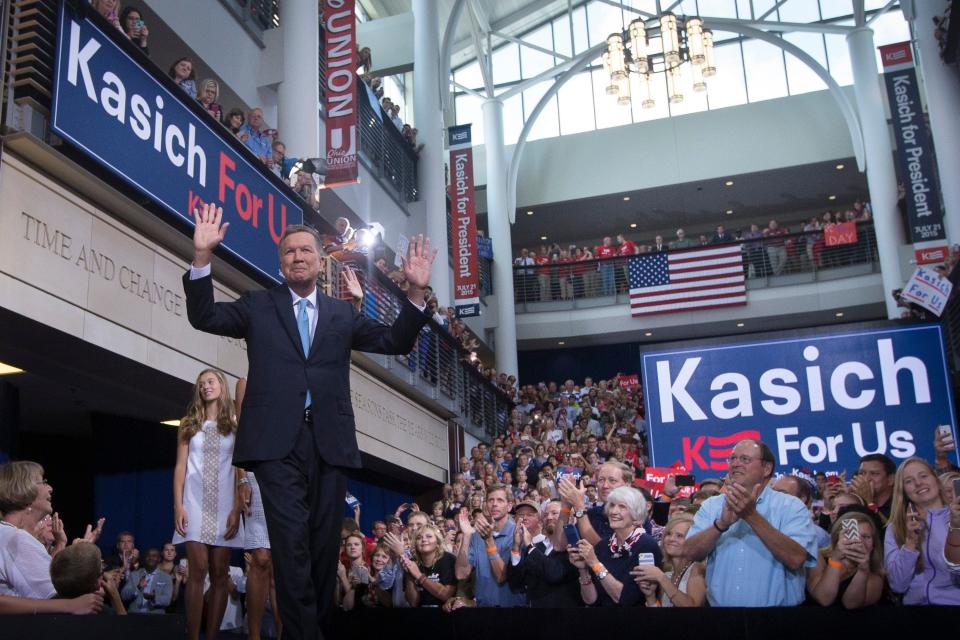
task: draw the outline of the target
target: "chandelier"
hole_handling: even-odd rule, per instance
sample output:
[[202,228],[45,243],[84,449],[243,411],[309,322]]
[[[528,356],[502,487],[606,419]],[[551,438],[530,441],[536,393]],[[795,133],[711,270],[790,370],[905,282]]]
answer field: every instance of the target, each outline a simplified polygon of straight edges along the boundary
[[706,78],[716,74],[713,53],[713,33],[703,27],[703,20],[698,17],[678,17],[669,11],[648,20],[642,18],[634,19],[622,33],[614,33],[607,37],[607,50],[602,56],[604,67],[611,81],[606,90],[607,95],[616,95],[619,105],[631,105],[630,73],[637,74],[642,107],[646,109],[655,107],[651,85],[653,73],[665,73],[669,103],[677,104],[683,101],[681,68],[684,63],[691,62],[693,91],[702,92],[707,90]]

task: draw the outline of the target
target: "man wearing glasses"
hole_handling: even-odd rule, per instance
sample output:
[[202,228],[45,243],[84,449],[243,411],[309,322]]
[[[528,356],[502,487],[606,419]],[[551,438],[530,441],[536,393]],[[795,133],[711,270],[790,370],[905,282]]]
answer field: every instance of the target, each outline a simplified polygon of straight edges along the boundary
[[804,599],[805,567],[815,567],[817,550],[815,526],[804,504],[795,497],[775,491],[769,486],[775,464],[772,452],[764,442],[744,438],[733,447],[724,494],[712,497],[703,503],[686,538],[685,553],[692,560],[708,559],[706,575],[708,600],[712,606],[759,607],[800,605]]

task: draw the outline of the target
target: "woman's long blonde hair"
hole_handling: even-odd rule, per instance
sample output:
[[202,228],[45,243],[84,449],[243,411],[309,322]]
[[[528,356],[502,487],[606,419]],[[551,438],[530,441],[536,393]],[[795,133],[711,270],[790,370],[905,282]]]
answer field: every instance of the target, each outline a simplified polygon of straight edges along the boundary
[[662,533],[660,544],[661,551],[663,556],[663,569],[669,571],[675,570],[672,559],[667,553],[663,543],[667,533],[680,524],[684,523],[688,524],[688,527],[693,525],[694,520],[693,516],[685,513],[681,513],[676,515],[667,522]]
[[237,431],[237,426],[234,403],[224,374],[217,369],[206,368],[198,376],[194,386],[192,400],[188,406],[186,415],[181,419],[178,435],[185,440],[191,439],[197,432],[201,430],[206,418],[205,404],[201,394],[201,380],[205,375],[212,373],[217,377],[221,387],[221,394],[217,400],[218,406],[216,422],[220,435],[228,435]]
[[[422,569],[432,567],[444,555],[445,551],[443,545],[443,536],[439,528],[431,522],[422,526],[417,529],[411,549],[414,559]],[[437,548],[433,554],[433,557],[429,559],[421,555],[417,547],[417,542],[425,530],[430,530],[434,533],[437,543]]]
[[[925,459],[918,457],[912,457],[902,462],[898,469],[895,476],[890,515],[887,526],[893,530],[895,543],[900,547],[905,543],[907,535],[907,509],[911,503],[904,490],[904,476],[907,466],[913,464],[919,464],[925,467],[935,480],[941,501],[944,499],[942,487],[932,466]],[[923,552],[917,558],[916,570],[921,571],[923,567]]]

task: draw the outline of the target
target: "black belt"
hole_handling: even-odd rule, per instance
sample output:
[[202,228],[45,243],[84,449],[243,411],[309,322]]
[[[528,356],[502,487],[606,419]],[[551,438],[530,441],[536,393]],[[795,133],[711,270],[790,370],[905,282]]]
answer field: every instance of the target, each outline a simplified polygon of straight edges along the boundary
[[303,419],[305,423],[312,424],[313,416],[312,407],[305,407],[303,415]]

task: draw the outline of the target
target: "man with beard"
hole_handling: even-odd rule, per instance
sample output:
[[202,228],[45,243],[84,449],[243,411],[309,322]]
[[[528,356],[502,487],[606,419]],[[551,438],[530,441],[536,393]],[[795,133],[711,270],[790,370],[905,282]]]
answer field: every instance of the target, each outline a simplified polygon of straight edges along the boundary
[[576,568],[569,562],[560,522],[561,502],[554,500],[545,501],[537,511],[537,503],[526,500],[517,505],[515,511],[518,523],[515,531],[510,564],[507,569],[509,583],[514,590],[525,592],[532,608],[561,608],[581,606]]

